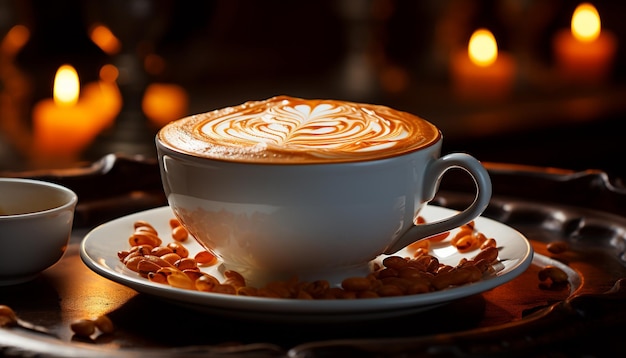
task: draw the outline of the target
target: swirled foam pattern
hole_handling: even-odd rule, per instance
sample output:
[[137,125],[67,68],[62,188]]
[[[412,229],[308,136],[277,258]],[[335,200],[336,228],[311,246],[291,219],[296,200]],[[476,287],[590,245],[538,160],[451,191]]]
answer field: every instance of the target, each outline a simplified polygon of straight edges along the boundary
[[412,151],[436,142],[440,136],[438,129],[430,123],[414,115],[383,106],[334,100],[306,99],[278,96],[262,101],[252,101],[236,106],[184,118],[166,125],[158,134],[159,140],[166,146],[176,151],[191,155],[233,161],[271,163],[312,163],[357,161],[388,157]]

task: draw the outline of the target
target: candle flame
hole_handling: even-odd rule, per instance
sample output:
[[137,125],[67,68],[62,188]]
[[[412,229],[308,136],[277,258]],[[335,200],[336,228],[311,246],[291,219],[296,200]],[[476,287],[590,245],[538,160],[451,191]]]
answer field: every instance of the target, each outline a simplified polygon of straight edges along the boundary
[[574,37],[583,42],[593,42],[599,35],[601,30],[601,26],[599,14],[595,7],[588,3],[583,3],[578,5],[573,14],[571,24],[571,30]]
[[471,61],[478,66],[485,67],[489,66],[496,61],[498,54],[497,44],[494,36],[489,30],[483,29],[478,29],[471,36],[468,47],[468,53]]
[[54,102],[59,105],[68,106],[75,105],[78,101],[80,90],[79,79],[76,70],[70,65],[62,65],[57,71],[55,76],[53,90],[53,94]]

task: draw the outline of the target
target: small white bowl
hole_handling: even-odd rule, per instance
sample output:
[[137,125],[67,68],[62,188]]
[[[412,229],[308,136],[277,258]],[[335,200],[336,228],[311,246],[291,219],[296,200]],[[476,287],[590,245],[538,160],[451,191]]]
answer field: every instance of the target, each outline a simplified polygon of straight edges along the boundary
[[0,178],[0,285],[9,285],[25,282],[34,278],[42,271],[56,263],[63,256],[69,242],[73,223],[75,209],[78,199],[76,194],[71,190],[63,186],[48,182],[36,180],[15,178]]

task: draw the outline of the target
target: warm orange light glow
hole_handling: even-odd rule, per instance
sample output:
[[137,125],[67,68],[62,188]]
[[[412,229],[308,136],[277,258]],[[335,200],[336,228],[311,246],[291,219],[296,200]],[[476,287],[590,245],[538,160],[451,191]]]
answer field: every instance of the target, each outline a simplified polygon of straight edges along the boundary
[[595,7],[588,3],[583,3],[578,5],[573,14],[571,24],[571,29],[572,33],[579,41],[586,42],[592,42],[600,35],[601,25],[599,14]]
[[468,53],[471,61],[478,66],[485,67],[489,66],[496,61],[498,54],[497,44],[494,36],[489,30],[483,29],[478,29],[471,36],[468,47]]
[[78,100],[80,91],[80,87],[78,75],[75,69],[70,65],[63,65],[58,70],[55,76],[54,82],[53,93],[54,102],[59,105],[64,106],[71,106],[76,104]]
[[182,118],[186,114],[188,107],[188,95],[184,88],[176,84],[154,83],[147,87],[142,100],[142,109],[147,118],[156,125],[160,127],[174,120]]
[[106,65],[105,65],[100,69],[99,76],[103,81],[110,83],[114,83],[117,79],[119,75],[119,71],[114,65],[108,64]]
[[111,32],[109,28],[101,24],[97,24],[91,28],[90,37],[93,42],[105,52],[110,55],[115,54],[119,52],[121,48],[121,43],[115,35]]
[[22,47],[26,44],[30,37],[30,31],[26,26],[22,25],[15,25],[8,31],[3,40],[1,45],[1,49],[4,54],[13,55],[17,54]]
[[147,72],[152,75],[158,75],[162,73],[165,69],[166,65],[165,60],[161,56],[154,54],[148,54],[145,58],[144,63],[144,67]]

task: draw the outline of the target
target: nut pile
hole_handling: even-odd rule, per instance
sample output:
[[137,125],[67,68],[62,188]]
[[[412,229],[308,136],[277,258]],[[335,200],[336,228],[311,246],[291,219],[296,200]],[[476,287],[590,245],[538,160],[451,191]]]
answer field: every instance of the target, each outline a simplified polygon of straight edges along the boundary
[[177,288],[235,295],[278,298],[319,299],[369,298],[407,295],[430,292],[475,282],[494,272],[493,265],[498,262],[498,252],[495,239],[487,237],[475,229],[473,221],[461,227],[449,242],[461,252],[478,251],[477,255],[470,259],[462,258],[456,267],[438,262],[438,258],[429,254],[430,246],[449,237],[450,231],[416,243],[408,247],[413,257],[388,256],[365,277],[354,277],[346,278],[339,287],[332,287],[327,280],[318,280],[310,282],[301,281],[296,277],[289,280],[271,282],[263,287],[248,286],[243,276],[236,271],[226,270],[222,281],[200,269],[218,263],[217,257],[207,251],[200,251],[193,258],[184,244],[188,237],[188,233],[177,219],[170,219],[169,224],[172,240],[166,244],[155,228],[148,222],[140,221],[134,222],[134,230],[129,237],[130,249],[118,251],[118,257],[126,267],[153,282],[167,284]]

